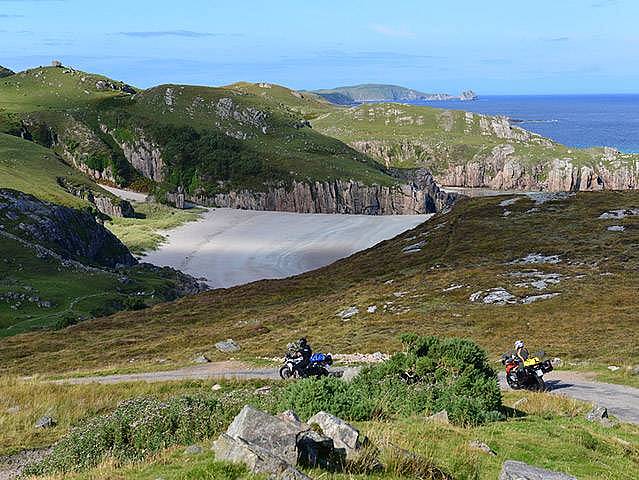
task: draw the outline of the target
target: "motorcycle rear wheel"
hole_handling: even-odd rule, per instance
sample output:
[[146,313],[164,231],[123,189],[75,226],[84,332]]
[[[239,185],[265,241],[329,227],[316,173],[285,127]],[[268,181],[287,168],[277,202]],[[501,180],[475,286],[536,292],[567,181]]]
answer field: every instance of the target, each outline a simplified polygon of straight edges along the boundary
[[284,366],[280,368],[279,373],[280,377],[285,380],[287,380],[293,377],[293,372],[287,367],[289,366]]
[[541,392],[546,391],[546,386],[544,381],[542,377],[535,377],[535,382],[534,389],[537,391]]

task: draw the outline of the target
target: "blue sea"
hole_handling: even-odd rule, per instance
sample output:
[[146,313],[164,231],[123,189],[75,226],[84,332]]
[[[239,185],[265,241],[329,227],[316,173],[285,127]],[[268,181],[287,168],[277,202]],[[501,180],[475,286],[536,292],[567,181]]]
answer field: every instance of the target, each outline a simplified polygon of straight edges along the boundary
[[440,101],[412,102],[440,108],[465,110],[484,114],[508,116],[515,124],[566,145],[576,147],[609,146],[627,153],[639,153],[639,94],[620,95],[562,95],[528,96],[481,96],[478,100],[469,102],[455,101]]

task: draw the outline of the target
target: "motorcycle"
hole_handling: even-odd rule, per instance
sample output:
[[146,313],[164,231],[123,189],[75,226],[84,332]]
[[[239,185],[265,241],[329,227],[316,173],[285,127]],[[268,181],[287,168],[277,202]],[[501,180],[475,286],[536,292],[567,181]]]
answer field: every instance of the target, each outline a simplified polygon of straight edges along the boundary
[[279,374],[282,379],[316,377],[318,378],[329,375],[328,367],[334,363],[330,354],[315,353],[310,357],[308,365],[302,367],[302,357],[294,353],[286,353],[284,365],[279,369]]
[[543,354],[534,355],[530,357],[521,365],[519,360],[513,352],[502,356],[502,363],[505,367],[507,384],[514,390],[523,389],[537,391],[546,391],[546,386],[543,379],[543,375],[553,370],[550,360],[542,360]]

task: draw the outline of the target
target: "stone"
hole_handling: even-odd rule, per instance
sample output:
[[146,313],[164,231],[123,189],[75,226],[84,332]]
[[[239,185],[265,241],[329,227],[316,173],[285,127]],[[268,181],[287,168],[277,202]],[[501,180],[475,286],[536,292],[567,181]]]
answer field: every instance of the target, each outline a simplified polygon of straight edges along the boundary
[[620,369],[621,367],[613,365],[611,365],[607,367],[607,369],[614,372],[615,371],[621,370]]
[[371,314],[376,312],[377,311],[377,307],[376,305],[372,305],[367,307],[367,312]]
[[496,456],[497,454],[485,443],[478,440],[473,440],[468,443],[469,448],[473,449],[474,450],[478,450],[492,456]]
[[277,455],[267,449],[253,443],[249,442],[242,438],[235,438],[223,433],[214,443],[212,448],[216,456],[216,460],[244,464],[252,473],[268,475],[271,478],[275,478],[285,480],[311,480],[305,475]]
[[347,320],[359,313],[359,311],[358,307],[354,306],[347,308],[339,312],[337,315],[339,317],[343,320]]
[[211,388],[212,391],[218,391],[222,389],[222,386],[219,384],[214,384]]
[[614,422],[610,419],[608,415],[607,408],[603,406],[599,405],[593,405],[593,407],[587,414],[585,418],[589,421],[598,423],[605,427],[610,427],[614,426]]
[[560,295],[560,293],[546,293],[548,294],[543,294],[527,296],[522,299],[521,302],[523,304],[529,304],[534,303],[540,301],[551,299],[555,297]]
[[201,364],[210,363],[211,361],[210,359],[203,354],[201,354],[192,359],[193,363]]
[[517,302],[517,298],[509,292],[503,288],[499,287],[498,288],[494,288],[487,291],[479,291],[472,294],[468,299],[472,302],[477,302],[481,300],[484,304],[492,304],[503,305],[515,303]]
[[216,342],[214,347],[220,351],[226,353],[233,353],[241,350],[240,346],[232,339],[226,339],[228,340]]
[[612,226],[608,226],[607,229],[608,231],[617,232],[621,232],[625,231],[625,227],[623,226],[618,225],[614,225]]
[[566,474],[537,467],[518,461],[508,460],[504,462],[499,478],[499,480],[577,480],[576,477]]
[[14,414],[18,413],[21,409],[20,410],[20,406],[16,405],[6,409],[6,412],[9,414]]
[[347,458],[350,459],[354,457],[362,447],[362,441],[358,430],[343,420],[329,413],[321,411],[310,418],[307,423],[311,425],[316,424],[321,428],[323,434],[331,438],[336,448],[345,450]]
[[57,68],[63,67],[61,61],[57,60],[53,60],[51,63],[51,66]]
[[309,429],[304,424],[282,419],[261,411],[247,404],[229,426],[226,433],[229,437],[236,439],[240,438],[250,443],[266,449],[270,451],[291,465],[296,465],[298,456],[297,445],[297,439],[300,434]]
[[203,452],[203,448],[201,446],[197,445],[191,445],[187,447],[186,447],[184,451],[185,454],[190,455],[195,455],[199,454]]
[[267,395],[271,393],[272,389],[272,387],[267,385],[256,389],[254,392],[255,394],[260,395]]
[[57,422],[56,423],[55,419],[50,416],[44,416],[37,420],[35,424],[35,428],[44,429],[52,428],[56,426]]
[[343,465],[346,459],[346,453],[344,449],[336,448],[334,441],[331,437],[313,430],[308,430],[301,433],[297,439],[298,459],[298,464],[310,467],[316,467],[333,470]]
[[426,416],[426,420],[434,423],[445,424],[450,424],[448,414],[446,410],[441,411],[427,417]]

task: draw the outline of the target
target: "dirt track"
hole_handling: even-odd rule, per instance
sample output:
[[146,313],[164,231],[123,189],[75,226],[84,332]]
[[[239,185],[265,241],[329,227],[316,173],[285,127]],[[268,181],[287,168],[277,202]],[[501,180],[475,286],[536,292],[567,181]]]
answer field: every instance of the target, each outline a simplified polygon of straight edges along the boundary
[[[551,387],[551,394],[562,395],[588,402],[600,404],[608,408],[609,414],[615,416],[625,422],[639,424],[639,389],[625,386],[598,382],[587,379],[585,376],[572,372],[555,371],[550,373],[546,377],[547,384]],[[228,361],[230,362],[217,362],[170,371],[73,378],[55,381],[56,383],[71,384],[101,383],[106,384],[140,381],[154,382],[196,379],[216,380],[223,379],[278,379],[278,372],[276,368],[253,368],[240,362]],[[503,389],[508,389],[504,378],[500,375],[500,383]]]

